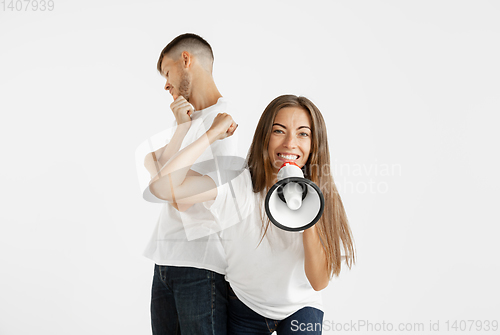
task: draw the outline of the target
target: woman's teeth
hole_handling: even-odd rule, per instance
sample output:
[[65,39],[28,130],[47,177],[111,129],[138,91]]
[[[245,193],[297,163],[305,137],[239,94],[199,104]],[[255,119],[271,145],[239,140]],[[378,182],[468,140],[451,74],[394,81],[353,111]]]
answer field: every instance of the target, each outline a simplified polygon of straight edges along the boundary
[[299,158],[299,156],[297,155],[288,155],[278,154],[279,157],[290,160],[295,160]]

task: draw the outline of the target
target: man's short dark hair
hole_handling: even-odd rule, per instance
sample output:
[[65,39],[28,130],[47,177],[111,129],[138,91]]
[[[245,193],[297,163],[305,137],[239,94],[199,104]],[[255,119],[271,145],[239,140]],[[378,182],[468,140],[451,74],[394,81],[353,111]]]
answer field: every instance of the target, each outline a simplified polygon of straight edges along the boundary
[[212,66],[214,58],[212,49],[209,43],[201,37],[195,34],[190,33],[186,33],[178,36],[171,41],[162,51],[158,60],[157,66],[157,70],[161,73],[161,64],[164,57],[167,56],[170,58],[175,59],[179,58],[183,51],[187,51],[197,56],[202,56],[207,61],[205,65],[209,66],[208,70],[212,71]]

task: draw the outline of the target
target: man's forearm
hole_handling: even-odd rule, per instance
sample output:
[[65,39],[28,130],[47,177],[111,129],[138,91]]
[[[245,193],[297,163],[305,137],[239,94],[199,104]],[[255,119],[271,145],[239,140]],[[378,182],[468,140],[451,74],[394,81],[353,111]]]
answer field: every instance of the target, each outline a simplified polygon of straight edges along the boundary
[[179,151],[181,144],[191,125],[191,122],[186,122],[177,126],[174,134],[171,140],[164,148],[161,154],[158,158],[158,162],[160,166],[160,169],[169,161],[171,157]]
[[151,183],[161,179],[163,180],[162,185],[167,179],[170,186],[175,187],[182,184],[188,172],[192,165],[211,144],[216,141],[216,136],[209,131],[198,139],[182,150],[174,154],[171,158],[162,168],[160,172],[152,178]]
[[190,127],[190,122],[186,122],[181,124],[177,126],[173,136],[168,144],[154,152],[149,153],[145,158],[144,164],[146,168],[150,174],[152,178],[158,174],[163,167],[170,159],[174,155],[179,151],[182,142]]
[[[149,188],[152,194],[161,199],[174,202],[174,206],[180,210],[177,206],[174,194],[186,194],[180,188],[189,172],[192,165],[205,150],[215,141],[215,137],[209,132],[207,132],[198,139],[174,155],[165,165],[160,172],[151,179]],[[196,186],[189,188],[191,192],[196,192]]]

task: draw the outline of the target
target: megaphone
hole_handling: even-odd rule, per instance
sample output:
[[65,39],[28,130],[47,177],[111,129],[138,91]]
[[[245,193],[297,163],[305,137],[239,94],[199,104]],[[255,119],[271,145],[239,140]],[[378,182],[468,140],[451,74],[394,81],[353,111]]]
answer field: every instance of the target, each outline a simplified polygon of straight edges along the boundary
[[301,231],[311,227],[321,218],[324,208],[324,197],[321,191],[317,185],[311,181],[305,178],[300,167],[292,162],[287,162],[282,165],[277,176],[278,182],[272,186],[266,196],[265,203],[266,214],[274,225],[286,231]]

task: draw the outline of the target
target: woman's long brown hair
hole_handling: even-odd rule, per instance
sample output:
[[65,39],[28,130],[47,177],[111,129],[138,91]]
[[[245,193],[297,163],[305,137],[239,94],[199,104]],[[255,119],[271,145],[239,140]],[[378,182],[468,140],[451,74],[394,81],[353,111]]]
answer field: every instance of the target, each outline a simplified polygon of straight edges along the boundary
[[[341,268],[341,248],[344,250],[346,265],[350,268],[355,262],[354,242],[345,211],[341,199],[331,175],[329,151],[326,126],[320,111],[308,98],[291,95],[282,95],[273,100],[266,108],[261,117],[257,126],[247,158],[248,165],[251,175],[254,192],[264,195],[269,189],[268,185],[272,185],[277,179],[269,157],[268,148],[274,120],[280,109],[287,107],[297,107],[302,108],[310,114],[312,126],[312,134],[310,155],[305,165],[302,169],[305,177],[316,183],[323,193],[325,201],[325,207],[322,217],[316,224],[317,229],[326,255],[328,271],[331,277],[339,275]],[[264,236],[270,223],[268,218],[263,225]]]

